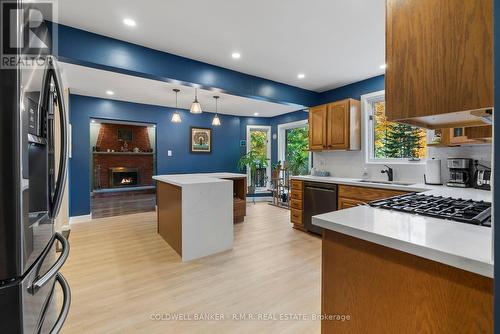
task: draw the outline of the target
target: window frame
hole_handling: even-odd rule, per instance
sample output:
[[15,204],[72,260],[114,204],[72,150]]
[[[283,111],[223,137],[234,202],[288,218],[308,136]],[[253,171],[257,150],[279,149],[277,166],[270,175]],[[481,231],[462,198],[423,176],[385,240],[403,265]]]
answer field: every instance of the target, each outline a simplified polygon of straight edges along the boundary
[[425,164],[425,157],[414,161],[408,158],[375,158],[374,145],[375,134],[374,131],[373,106],[375,102],[385,101],[385,89],[367,94],[361,96],[361,107],[363,118],[363,122],[364,132],[363,130],[365,149],[365,164],[392,164],[415,165]]

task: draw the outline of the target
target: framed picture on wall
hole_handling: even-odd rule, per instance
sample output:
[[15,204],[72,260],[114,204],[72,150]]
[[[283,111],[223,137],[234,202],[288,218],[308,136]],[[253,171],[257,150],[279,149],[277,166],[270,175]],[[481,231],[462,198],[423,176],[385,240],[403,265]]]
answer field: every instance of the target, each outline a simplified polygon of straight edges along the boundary
[[132,131],[131,129],[119,128],[117,131],[117,136],[119,141],[131,141],[133,140],[133,136]]
[[212,129],[208,128],[190,127],[190,141],[191,153],[211,153],[212,149]]

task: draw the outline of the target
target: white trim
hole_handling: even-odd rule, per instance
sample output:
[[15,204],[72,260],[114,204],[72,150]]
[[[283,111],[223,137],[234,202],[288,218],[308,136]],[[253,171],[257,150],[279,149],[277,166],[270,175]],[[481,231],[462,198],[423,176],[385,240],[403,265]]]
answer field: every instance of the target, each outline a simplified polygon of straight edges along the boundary
[[273,198],[272,196],[262,197],[264,196],[254,197],[247,196],[246,198],[246,202],[248,203],[259,202],[271,202]]
[[418,161],[411,161],[408,159],[400,159],[396,158],[390,159],[375,159],[371,157],[374,155],[373,148],[373,127],[370,118],[372,114],[372,109],[371,107],[372,103],[385,100],[385,90],[374,92],[367,94],[361,96],[362,124],[362,142],[365,146],[365,163],[369,165],[381,165],[385,164],[408,165],[421,165],[425,164],[425,158]]
[[91,214],[86,215],[74,216],[73,216],[69,218],[69,224],[71,225],[76,223],[80,223],[87,222],[92,219]]
[[[250,153],[251,139],[250,134],[251,130],[263,130],[267,132],[267,158],[269,159],[267,168],[266,169],[266,174],[268,178],[267,182],[266,191],[271,179],[271,161],[272,157],[271,150],[272,141],[271,134],[271,126],[263,125],[247,125],[246,144],[247,142],[246,149],[246,153]],[[250,170],[247,167],[247,180],[251,180]]]
[[303,119],[305,120],[301,120],[287,123],[279,124],[277,128],[278,132],[278,157],[277,155],[278,161],[282,162],[286,160],[284,147],[286,130],[288,129],[292,129],[302,127],[308,124],[308,119]]

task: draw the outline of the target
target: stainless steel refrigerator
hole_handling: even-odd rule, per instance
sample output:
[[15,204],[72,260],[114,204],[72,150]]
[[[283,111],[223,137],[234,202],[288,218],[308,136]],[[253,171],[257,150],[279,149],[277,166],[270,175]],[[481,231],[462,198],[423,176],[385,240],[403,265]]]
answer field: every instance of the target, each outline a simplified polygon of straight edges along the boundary
[[[68,315],[71,297],[69,285],[59,271],[67,259],[69,252],[68,240],[54,230],[54,221],[60,209],[67,174],[68,144],[68,126],[61,82],[55,57],[40,52],[36,66],[13,66],[0,69],[0,258],[0,333],[58,333]],[[29,29],[26,11],[20,10],[16,12],[15,8],[10,11],[16,15],[17,25],[10,27],[9,36],[18,39],[18,45],[23,45],[21,40]],[[50,34],[50,30],[40,24],[38,30]],[[56,254],[56,245],[59,241],[62,250]],[[23,2],[17,1],[14,6],[21,6]],[[11,52],[24,53],[18,48]],[[5,19],[2,24],[5,30]],[[63,297],[57,297],[61,292]]]

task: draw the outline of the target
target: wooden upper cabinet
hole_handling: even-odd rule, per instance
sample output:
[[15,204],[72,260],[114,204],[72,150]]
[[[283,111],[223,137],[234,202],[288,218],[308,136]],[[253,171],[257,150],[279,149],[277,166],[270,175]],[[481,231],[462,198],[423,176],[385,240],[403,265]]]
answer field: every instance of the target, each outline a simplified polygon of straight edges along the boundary
[[435,132],[428,135],[428,146],[455,146],[477,144],[484,144],[492,141],[493,130],[491,125],[484,125],[482,126],[459,127],[443,129],[429,130]]
[[360,150],[360,134],[360,117],[360,102],[352,99],[344,100],[310,108],[309,113],[309,138],[310,150],[314,151],[331,150]]
[[327,116],[328,110],[327,105],[320,105],[309,109],[309,146],[310,150],[322,150],[326,148],[327,144],[326,134],[327,128]]
[[338,102],[332,103],[328,105],[327,139],[327,148],[331,150],[347,150],[349,147],[349,100],[345,100]]
[[491,0],[448,0],[444,1],[428,0],[386,0],[386,60],[387,66],[385,78],[386,115],[389,120],[424,126],[430,128],[446,128],[479,124],[478,119],[469,113],[473,110],[484,110],[493,108],[493,20]]

